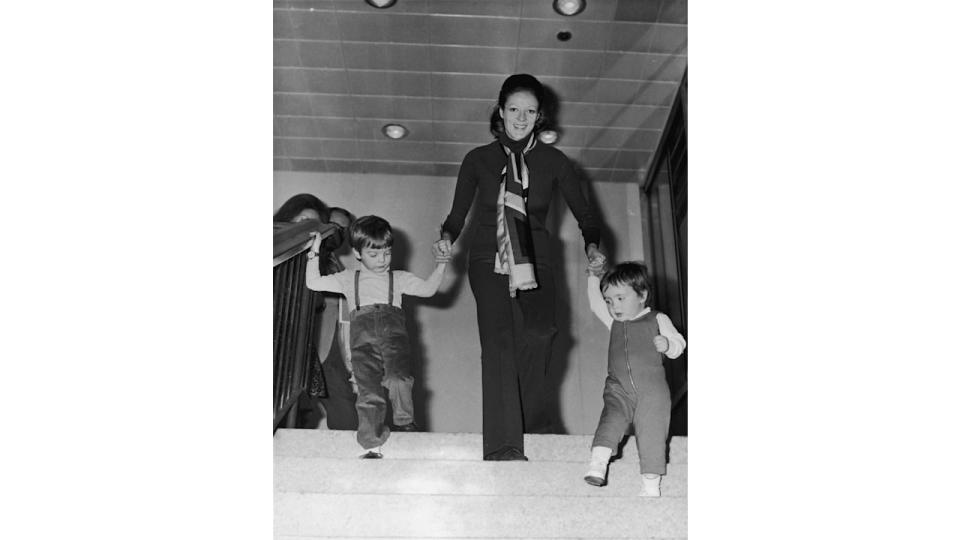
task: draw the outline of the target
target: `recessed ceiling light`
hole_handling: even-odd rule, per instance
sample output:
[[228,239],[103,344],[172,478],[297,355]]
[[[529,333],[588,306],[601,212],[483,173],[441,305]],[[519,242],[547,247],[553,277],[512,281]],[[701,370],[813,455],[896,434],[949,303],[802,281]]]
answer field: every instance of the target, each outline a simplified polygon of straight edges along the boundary
[[546,144],[552,144],[556,142],[558,138],[558,133],[554,130],[545,130],[540,133],[538,137],[540,141]]
[[408,134],[407,128],[399,124],[387,124],[383,126],[382,131],[385,136],[391,139],[400,139],[404,137]]
[[586,0],[553,0],[553,9],[559,14],[565,16],[573,16],[582,12],[585,8]]
[[570,40],[572,36],[571,32],[569,31],[564,30],[557,33],[557,39],[564,42]]
[[397,0],[365,0],[367,4],[368,4],[375,8],[381,9],[385,9],[391,7],[395,4]]

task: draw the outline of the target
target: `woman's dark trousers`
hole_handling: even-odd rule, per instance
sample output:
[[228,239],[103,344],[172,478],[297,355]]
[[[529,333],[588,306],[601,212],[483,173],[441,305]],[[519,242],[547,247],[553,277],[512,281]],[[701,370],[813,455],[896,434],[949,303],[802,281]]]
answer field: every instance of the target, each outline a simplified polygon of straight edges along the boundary
[[547,265],[536,265],[537,289],[517,292],[517,298],[509,297],[508,276],[494,273],[492,260],[470,260],[468,276],[476,302],[481,348],[483,428],[483,449],[485,457],[505,448],[514,448],[523,451],[524,425],[530,431],[536,426],[549,424],[545,390],[546,376],[553,341],[557,331],[555,321],[555,286],[552,272]]

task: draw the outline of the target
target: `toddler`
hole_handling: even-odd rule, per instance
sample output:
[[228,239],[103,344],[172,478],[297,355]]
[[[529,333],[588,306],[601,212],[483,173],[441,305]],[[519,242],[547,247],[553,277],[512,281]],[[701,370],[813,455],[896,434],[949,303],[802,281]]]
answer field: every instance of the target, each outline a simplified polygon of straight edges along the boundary
[[410,373],[410,349],[404,313],[400,308],[403,294],[430,298],[435,293],[441,283],[449,255],[436,254],[437,267],[426,281],[409,272],[390,270],[393,238],[391,225],[382,218],[370,215],[359,218],[349,228],[349,239],[352,250],[360,264],[356,271],[346,270],[326,276],[321,276],[317,256],[321,238],[316,238],[308,254],[306,284],[311,290],[339,293],[346,297],[349,310],[351,355],[354,374],[358,387],[357,405],[358,423],[357,439],[364,451],[361,457],[367,459],[382,458],[380,448],[389,437],[390,429],[385,425],[386,407],[385,387],[394,412],[393,419],[397,430],[415,431],[412,395],[413,379]]
[[594,486],[605,486],[610,457],[631,424],[635,431],[642,475],[642,496],[660,497],[660,478],[666,471],[666,442],[670,417],[671,400],[664,369],[662,355],[676,359],[684,350],[686,343],[667,316],[645,306],[650,292],[645,267],[637,263],[629,262],[616,265],[601,278],[592,269],[588,279],[588,296],[591,309],[610,330],[608,357],[608,372],[603,393],[604,405],[592,445],[591,459],[585,481]]

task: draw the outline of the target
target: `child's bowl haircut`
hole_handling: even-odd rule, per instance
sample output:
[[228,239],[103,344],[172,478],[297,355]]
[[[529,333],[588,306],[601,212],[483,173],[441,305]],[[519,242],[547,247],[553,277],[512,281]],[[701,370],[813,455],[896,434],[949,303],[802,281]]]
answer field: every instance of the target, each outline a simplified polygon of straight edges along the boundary
[[393,246],[393,241],[392,229],[389,223],[383,218],[373,215],[367,215],[359,218],[350,225],[349,230],[349,238],[351,247],[359,252],[362,248],[377,249],[381,249]]

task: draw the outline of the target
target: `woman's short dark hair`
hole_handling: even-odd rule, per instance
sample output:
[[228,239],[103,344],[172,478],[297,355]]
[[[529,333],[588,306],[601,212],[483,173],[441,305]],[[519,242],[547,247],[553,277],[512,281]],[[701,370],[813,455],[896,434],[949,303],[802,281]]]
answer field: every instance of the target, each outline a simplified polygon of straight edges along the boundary
[[330,211],[326,204],[312,194],[302,193],[289,198],[277,211],[273,217],[273,222],[290,222],[299,214],[304,210],[311,209],[317,212],[319,219],[323,224],[329,222]]
[[528,74],[515,74],[508,77],[501,86],[497,104],[490,117],[490,131],[495,137],[504,132],[503,120],[500,116],[500,110],[504,107],[507,100],[512,94],[523,91],[531,93],[537,100],[538,104],[539,114],[534,126],[535,134],[547,121],[544,113],[546,96],[546,92],[543,85],[533,76]]
[[625,262],[616,265],[604,274],[600,281],[600,289],[602,293],[609,285],[616,285],[623,286],[628,285],[632,287],[639,297],[643,297],[646,291],[648,300],[649,298],[650,284],[647,272],[646,266],[637,262]]
[[351,247],[359,251],[364,248],[375,249],[381,249],[393,246],[393,240],[392,229],[389,223],[383,218],[373,215],[367,215],[359,218],[350,225],[349,230],[349,238]]

